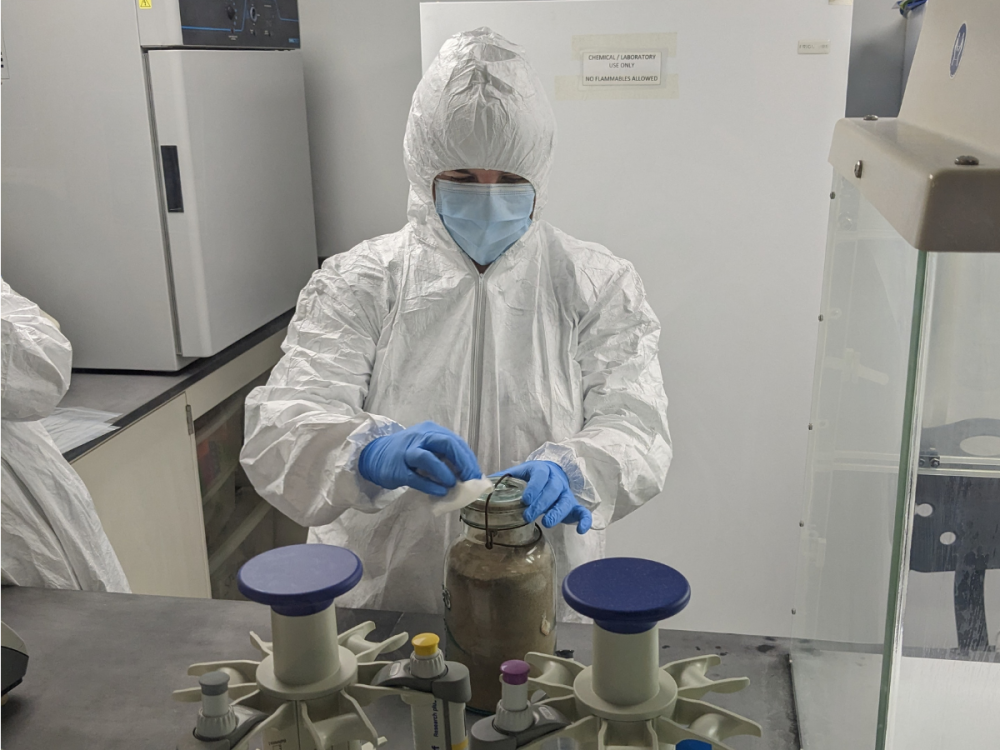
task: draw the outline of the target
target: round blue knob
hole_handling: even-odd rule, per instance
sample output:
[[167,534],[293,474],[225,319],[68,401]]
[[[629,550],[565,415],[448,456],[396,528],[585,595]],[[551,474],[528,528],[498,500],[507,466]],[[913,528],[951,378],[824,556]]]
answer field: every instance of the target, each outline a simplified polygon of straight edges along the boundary
[[238,590],[250,600],[270,606],[277,613],[286,616],[304,616],[323,611],[333,603],[334,598],[351,590],[362,577],[363,567],[359,558],[351,551],[340,547],[322,544],[303,544],[280,547],[263,553],[246,562],[237,573]]
[[669,566],[645,559],[620,557],[593,561],[576,568],[563,581],[563,595],[568,605],[581,614],[591,617],[599,627],[614,633],[633,634],[648,631],[660,621],[678,613],[689,603],[691,593],[689,583],[683,575]]

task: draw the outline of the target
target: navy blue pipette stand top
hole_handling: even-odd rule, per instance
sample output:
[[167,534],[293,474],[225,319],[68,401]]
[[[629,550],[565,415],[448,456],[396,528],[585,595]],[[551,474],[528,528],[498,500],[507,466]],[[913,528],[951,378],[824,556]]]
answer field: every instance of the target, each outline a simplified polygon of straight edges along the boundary
[[363,567],[357,555],[345,548],[322,544],[302,544],[276,548],[256,556],[243,565],[237,574],[238,589],[249,600],[268,605],[278,614],[293,617],[318,613],[328,608],[335,598],[353,589],[362,577]]
[[614,633],[631,634],[645,632],[655,627],[658,622],[679,613],[689,602],[691,593],[689,583],[683,575],[669,566],[645,559],[621,557],[592,561],[576,568],[563,581],[563,595],[569,606],[579,613],[592,618],[599,627]]

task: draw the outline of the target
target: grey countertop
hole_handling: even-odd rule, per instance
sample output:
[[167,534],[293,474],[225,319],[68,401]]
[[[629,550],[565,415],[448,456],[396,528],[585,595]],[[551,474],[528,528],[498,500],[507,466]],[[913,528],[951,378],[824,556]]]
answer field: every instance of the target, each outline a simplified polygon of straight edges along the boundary
[[[2,593],[3,620],[26,641],[30,657],[25,681],[11,692],[2,710],[3,745],[6,750],[51,750],[55,748],[99,748],[103,750],[167,750],[193,726],[197,706],[171,701],[170,691],[197,684],[185,671],[194,662],[224,659],[259,659],[248,638],[250,629],[270,640],[269,611],[263,606],[246,602],[158,597],[4,587]],[[707,696],[707,700],[747,716],[764,726],[764,738],[736,737],[727,742],[735,750],[799,750],[791,687],[786,645],[772,638],[660,630],[662,662],[711,653],[720,654],[724,663],[711,676],[750,676],[751,686],[739,694]],[[337,610],[341,631],[368,619],[378,626],[369,639],[383,639],[401,631],[444,633],[441,617],[379,611]],[[387,699],[365,709],[376,728],[389,740],[386,749],[411,748],[408,708],[397,699]],[[575,659],[590,664],[590,626],[565,624],[559,626],[559,648],[575,650]],[[402,658],[401,652],[383,658]]]
[[73,371],[70,388],[60,403],[60,407],[78,407],[102,410],[127,416],[156,400],[163,394],[172,390],[187,380],[182,369],[181,373],[168,373],[158,374],[142,373]]
[[[288,311],[216,355],[198,360],[175,373],[74,370],[70,388],[60,403],[59,407],[80,407],[110,412],[121,415],[113,424],[119,428],[128,426],[205,377],[287,326],[294,312]],[[68,451],[63,456],[70,462],[113,436],[112,432]]]

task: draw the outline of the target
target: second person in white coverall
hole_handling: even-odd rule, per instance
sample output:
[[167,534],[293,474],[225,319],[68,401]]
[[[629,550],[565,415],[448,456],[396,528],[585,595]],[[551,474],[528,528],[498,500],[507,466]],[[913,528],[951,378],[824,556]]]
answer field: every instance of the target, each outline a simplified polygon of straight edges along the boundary
[[[266,385],[250,393],[242,463],[259,493],[285,514],[312,528],[309,538],[355,550],[365,564],[363,581],[341,600],[342,605],[422,612],[442,612],[441,581],[445,551],[459,532],[458,513],[435,517],[419,490],[439,496],[458,480],[506,471],[527,480],[526,516],[540,519],[555,552],[560,580],[574,566],[604,556],[604,529],[661,491],[672,455],[658,355],[659,326],[634,267],[599,245],[574,239],[542,220],[553,157],[556,124],[543,88],[521,49],[487,28],[450,38],[414,93],[403,146],[410,187],[408,222],[399,232],[370,240],[327,261],[302,292],[283,349],[285,353]],[[570,619],[570,610],[561,606],[559,619]]]
[[2,432],[2,522],[0,526],[3,583],[26,586],[128,593],[130,587],[117,557],[105,533],[86,486],[61,453],[40,421],[53,412],[70,385],[72,353],[70,343],[38,306],[13,290],[6,282],[0,281],[2,340],[2,419],[0,425]]

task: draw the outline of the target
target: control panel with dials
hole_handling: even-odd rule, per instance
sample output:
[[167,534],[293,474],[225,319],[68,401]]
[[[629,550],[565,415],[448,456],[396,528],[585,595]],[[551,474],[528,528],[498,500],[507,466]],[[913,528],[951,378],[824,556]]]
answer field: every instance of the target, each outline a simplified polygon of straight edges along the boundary
[[297,0],[178,0],[184,46],[257,48],[274,49],[292,49],[300,47]]

